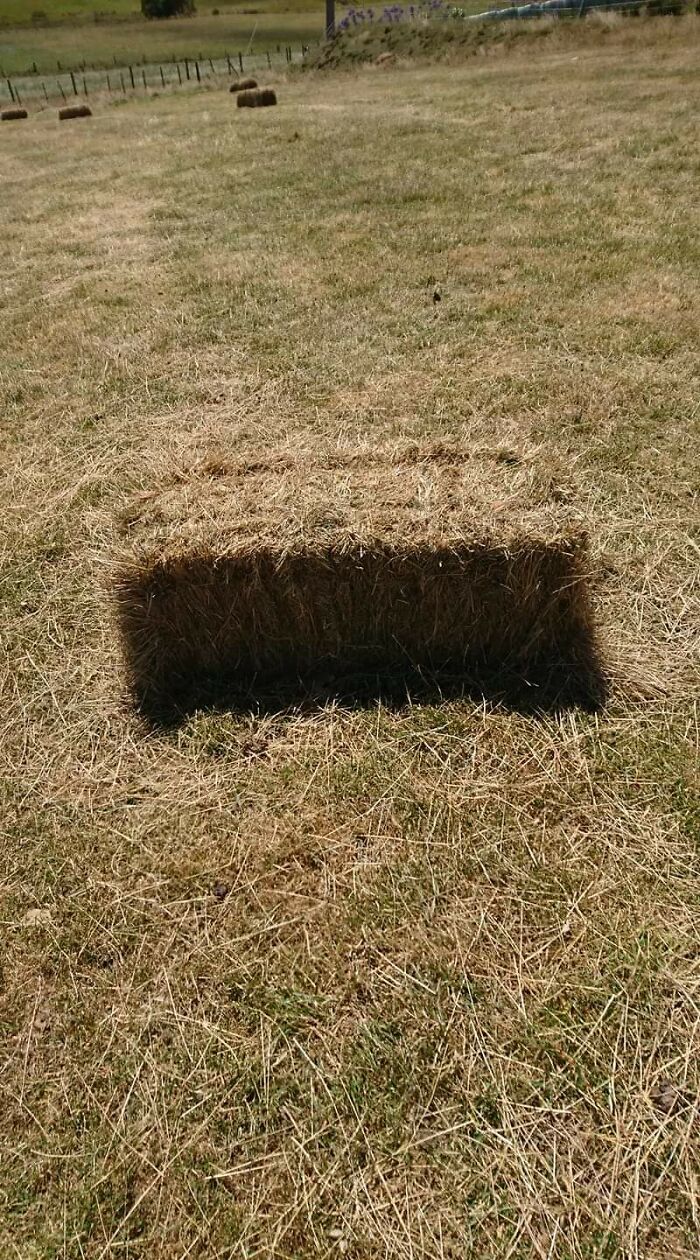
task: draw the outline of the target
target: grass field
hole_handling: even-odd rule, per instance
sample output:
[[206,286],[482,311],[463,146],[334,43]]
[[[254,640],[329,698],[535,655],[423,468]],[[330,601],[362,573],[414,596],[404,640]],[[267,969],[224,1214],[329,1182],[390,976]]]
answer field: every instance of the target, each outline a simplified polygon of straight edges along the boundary
[[[429,65],[290,78],[275,110],[235,111],[225,91],[97,105],[92,120],[60,127],[48,112],[0,133],[4,221],[2,401],[2,874],[0,1255],[24,1260],[183,1257],[524,1257],[686,1259],[697,1256],[699,1203],[700,887],[698,860],[698,352],[700,348],[697,21],[619,24],[598,46],[534,40],[509,54],[442,69]],[[276,713],[197,713],[175,731],[145,730],[125,705],[102,583],[113,514],[168,452],[326,437],[389,439],[397,435],[449,437],[529,463],[543,495],[566,495],[592,531],[597,616],[617,675],[609,705],[600,713],[516,711],[488,697],[392,707],[334,703]]]
[[[37,0],[33,3],[22,0],[0,0],[0,23],[18,26],[28,24],[41,26],[47,23],[65,22],[71,25],[93,22],[97,24],[107,24],[117,21],[142,19],[140,0]],[[200,17],[210,15],[215,8],[224,18],[241,9],[264,11],[271,8],[286,12],[313,7],[308,0],[210,0],[209,4],[200,1],[196,6],[196,14],[188,20],[196,22]],[[156,26],[164,23],[154,22]]]
[[217,57],[242,50],[258,51],[289,44],[299,49],[301,44],[320,39],[323,31],[322,9],[311,5],[305,10],[280,11],[262,6],[255,12],[226,13],[216,16],[202,14],[190,19],[176,19],[166,22],[147,22],[140,19],[131,22],[64,24],[45,26],[0,27],[0,64],[5,75],[22,75],[35,64],[40,75],[55,73],[59,62],[64,70],[82,65],[101,66],[153,63],[186,57]]

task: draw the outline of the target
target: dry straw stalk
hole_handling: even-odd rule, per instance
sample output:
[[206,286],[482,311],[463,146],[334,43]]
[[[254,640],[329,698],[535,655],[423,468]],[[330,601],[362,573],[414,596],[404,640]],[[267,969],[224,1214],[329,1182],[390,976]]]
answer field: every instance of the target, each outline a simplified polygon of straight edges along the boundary
[[233,461],[212,458],[129,504],[123,515],[112,586],[129,683],[140,707],[163,714],[184,704],[202,679],[255,680],[304,676],[329,666],[355,670],[463,668],[466,664],[519,669],[554,660],[585,672],[590,666],[593,636],[587,589],[586,537],[578,525],[563,518],[561,507],[532,504],[526,473],[452,449],[408,447],[391,451],[292,455]]

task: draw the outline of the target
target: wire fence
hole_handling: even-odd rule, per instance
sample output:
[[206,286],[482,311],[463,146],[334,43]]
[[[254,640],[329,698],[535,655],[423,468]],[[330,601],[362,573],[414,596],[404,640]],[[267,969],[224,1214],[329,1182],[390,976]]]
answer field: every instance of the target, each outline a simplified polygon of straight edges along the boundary
[[299,63],[310,49],[308,44],[295,46],[286,45],[260,52],[235,52],[212,58],[184,58],[157,63],[114,65],[108,69],[92,69],[87,67],[63,71],[58,62],[56,75],[44,75],[32,70],[23,75],[3,76],[0,80],[0,105],[61,104],[105,94],[124,97],[170,89],[198,85],[210,80],[271,72]]
[[[98,69],[85,66],[65,71],[58,60],[55,75],[41,74],[35,65],[21,75],[5,76],[0,65],[0,107],[34,104],[65,104],[103,94],[123,97],[201,84],[209,80],[269,72],[303,61],[311,46],[306,43],[295,46],[278,44],[275,48],[262,51],[237,51],[212,58],[188,57],[159,62],[120,64]],[[476,14],[438,0],[430,0],[429,11],[435,21],[488,22],[518,19],[587,17],[594,12],[618,12],[624,14],[676,15],[700,8],[700,0],[537,0],[522,4],[514,0],[505,7],[488,9]],[[381,22],[389,20],[393,23],[425,20],[426,5],[418,4],[407,9],[397,5],[381,14]],[[352,10],[339,26],[339,33],[351,26],[370,24],[380,19],[374,10]]]
[[546,17],[561,19],[586,17],[594,13],[616,12],[623,15],[636,16],[643,14],[650,16],[678,16],[697,7],[699,0],[533,0],[527,3],[518,3],[514,0],[506,6],[469,14],[457,9],[452,11],[468,22],[502,21]]

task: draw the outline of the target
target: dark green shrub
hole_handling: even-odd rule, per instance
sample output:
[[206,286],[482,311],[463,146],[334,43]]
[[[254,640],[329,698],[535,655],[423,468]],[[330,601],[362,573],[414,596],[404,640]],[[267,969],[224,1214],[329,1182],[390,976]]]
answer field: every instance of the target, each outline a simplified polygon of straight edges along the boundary
[[162,19],[170,17],[194,13],[195,9],[194,0],[141,0],[142,13],[148,19]]

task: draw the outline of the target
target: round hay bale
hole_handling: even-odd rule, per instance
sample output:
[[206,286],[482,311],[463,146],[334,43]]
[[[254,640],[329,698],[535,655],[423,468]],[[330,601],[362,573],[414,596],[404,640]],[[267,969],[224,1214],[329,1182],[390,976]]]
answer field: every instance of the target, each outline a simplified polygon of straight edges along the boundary
[[275,91],[271,89],[259,89],[241,92],[237,97],[237,107],[250,107],[250,108],[277,105],[277,99]]
[[59,109],[58,113],[59,121],[68,120],[76,118],[88,117],[92,117],[92,111],[88,105],[83,104],[76,106],[67,106]]
[[0,121],[8,121],[24,119],[28,118],[28,113],[26,109],[22,108],[11,108],[3,110],[0,114]]
[[245,78],[236,80],[230,85],[230,93],[236,93],[247,90],[256,89],[258,86],[257,80],[253,78]]

